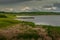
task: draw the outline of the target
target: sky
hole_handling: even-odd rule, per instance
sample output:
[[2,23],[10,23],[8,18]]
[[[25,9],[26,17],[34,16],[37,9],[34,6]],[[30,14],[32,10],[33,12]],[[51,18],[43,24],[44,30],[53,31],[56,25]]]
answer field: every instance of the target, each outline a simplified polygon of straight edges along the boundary
[[60,5],[59,7],[60,3],[60,0],[0,0],[0,11],[6,11],[11,12],[9,11],[14,12],[22,12],[25,11],[23,12],[34,11],[60,11]]

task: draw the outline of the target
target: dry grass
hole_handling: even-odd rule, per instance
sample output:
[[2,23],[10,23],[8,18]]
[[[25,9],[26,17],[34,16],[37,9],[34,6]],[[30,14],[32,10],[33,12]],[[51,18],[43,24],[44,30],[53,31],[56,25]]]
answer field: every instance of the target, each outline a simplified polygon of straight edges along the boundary
[[10,27],[9,27],[6,29],[0,29],[0,35],[4,36],[7,40],[46,40],[44,39],[49,40],[47,39],[51,40],[52,39],[48,36],[45,35],[48,35],[46,30],[44,28],[40,27],[35,27],[33,28],[32,26],[21,24],[17,24],[15,25],[14,25]]

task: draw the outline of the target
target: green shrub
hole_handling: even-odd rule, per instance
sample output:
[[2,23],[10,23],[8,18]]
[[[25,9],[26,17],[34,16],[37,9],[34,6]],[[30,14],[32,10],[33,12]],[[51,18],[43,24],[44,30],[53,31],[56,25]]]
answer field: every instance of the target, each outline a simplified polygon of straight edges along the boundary
[[0,13],[0,18],[7,18],[7,16],[5,15],[1,15]]
[[21,21],[19,22],[22,23],[26,25],[28,25],[34,27],[35,27],[35,24],[33,22]]

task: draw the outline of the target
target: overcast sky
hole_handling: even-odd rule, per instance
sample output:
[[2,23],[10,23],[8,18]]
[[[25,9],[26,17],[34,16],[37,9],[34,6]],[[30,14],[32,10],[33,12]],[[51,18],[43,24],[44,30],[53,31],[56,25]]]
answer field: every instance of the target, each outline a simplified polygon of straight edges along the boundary
[[[60,0],[0,0],[0,11],[23,11],[28,9],[28,10],[32,10],[35,9],[35,10],[43,10],[43,11],[48,10],[48,11],[53,10],[54,11],[55,10],[55,11],[60,11],[59,8],[60,8],[60,6],[57,5],[60,5],[60,4],[57,4],[57,3],[60,3]],[[51,7],[54,7],[54,8],[51,8]],[[55,3],[56,3],[56,4]],[[55,4],[55,5],[54,4]]]

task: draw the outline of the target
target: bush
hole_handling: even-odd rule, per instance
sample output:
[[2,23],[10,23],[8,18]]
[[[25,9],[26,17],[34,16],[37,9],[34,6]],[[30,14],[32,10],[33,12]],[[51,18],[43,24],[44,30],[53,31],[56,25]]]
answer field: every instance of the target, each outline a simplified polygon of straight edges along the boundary
[[5,15],[1,15],[0,13],[0,18],[7,18],[7,16]]
[[35,27],[35,24],[33,22],[21,21],[19,22],[22,23],[26,25],[28,25],[34,27]]

